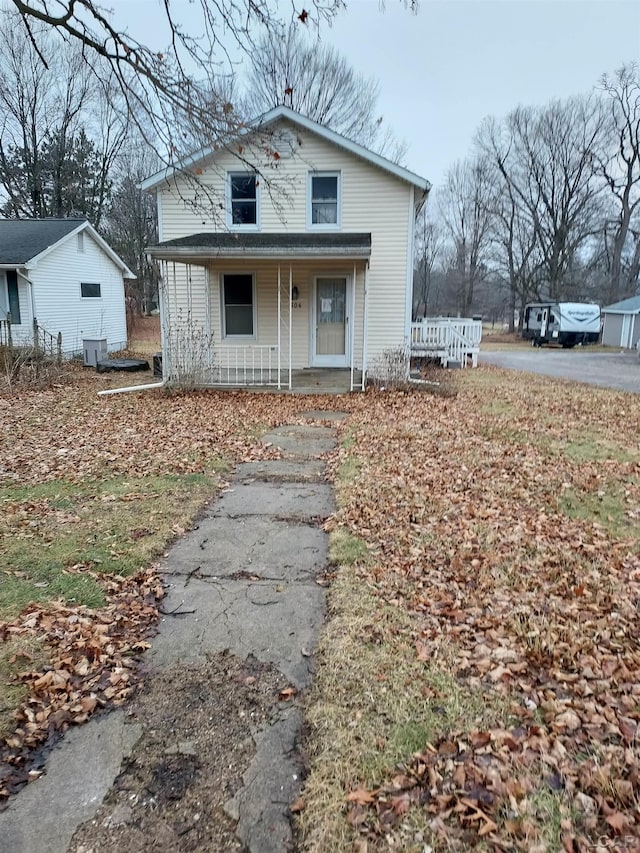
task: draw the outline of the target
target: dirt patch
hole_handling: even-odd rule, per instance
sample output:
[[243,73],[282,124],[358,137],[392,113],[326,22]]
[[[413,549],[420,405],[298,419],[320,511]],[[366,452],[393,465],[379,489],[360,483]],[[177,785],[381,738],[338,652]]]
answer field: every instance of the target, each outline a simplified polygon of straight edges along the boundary
[[211,655],[206,664],[195,667],[176,666],[151,677],[131,708],[131,717],[142,725],[144,732],[93,820],[78,829],[69,848],[69,853],[94,853],[116,850],[120,853],[180,853],[188,851],[227,851],[244,849],[235,835],[235,822],[224,812],[224,805],[242,786],[242,777],[255,753],[253,734],[265,726],[277,711],[279,690],[283,687],[283,677],[275,668],[251,658],[243,660],[226,653]]

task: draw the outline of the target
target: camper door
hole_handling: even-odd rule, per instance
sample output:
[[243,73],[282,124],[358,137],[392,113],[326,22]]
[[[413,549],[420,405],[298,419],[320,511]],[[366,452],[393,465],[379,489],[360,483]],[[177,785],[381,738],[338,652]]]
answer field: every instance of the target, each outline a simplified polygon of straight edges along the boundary
[[544,308],[542,312],[541,326],[540,331],[540,337],[545,338],[547,334],[548,320],[549,312],[548,308]]

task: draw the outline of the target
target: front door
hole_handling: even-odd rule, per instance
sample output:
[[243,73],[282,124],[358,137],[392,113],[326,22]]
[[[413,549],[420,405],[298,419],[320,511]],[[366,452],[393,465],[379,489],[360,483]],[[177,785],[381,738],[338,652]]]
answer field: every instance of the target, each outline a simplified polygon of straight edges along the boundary
[[314,332],[312,346],[313,365],[321,367],[347,367],[349,363],[348,358],[348,289],[346,277],[318,277],[315,281],[315,289],[313,327]]

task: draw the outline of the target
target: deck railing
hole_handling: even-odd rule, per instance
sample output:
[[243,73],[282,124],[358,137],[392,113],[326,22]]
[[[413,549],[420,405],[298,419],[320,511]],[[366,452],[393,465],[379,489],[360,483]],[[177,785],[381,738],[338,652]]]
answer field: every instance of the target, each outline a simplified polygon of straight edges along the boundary
[[439,358],[445,367],[451,362],[459,363],[461,367],[466,367],[470,357],[473,368],[477,366],[478,355],[482,334],[482,321],[463,318],[425,318],[421,321],[412,323],[411,330],[411,349],[412,355],[417,356]]

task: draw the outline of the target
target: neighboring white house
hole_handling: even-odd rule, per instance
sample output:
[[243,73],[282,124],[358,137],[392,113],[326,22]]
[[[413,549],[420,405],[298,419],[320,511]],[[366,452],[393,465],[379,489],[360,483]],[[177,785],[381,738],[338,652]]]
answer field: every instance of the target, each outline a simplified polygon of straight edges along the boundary
[[367,371],[374,369],[385,352],[409,346],[411,331],[414,222],[431,186],[425,179],[285,107],[274,108],[222,149],[200,151],[178,169],[159,172],[141,183],[143,189],[157,192],[160,243],[147,252],[161,263],[161,305],[164,379],[191,373],[198,384],[270,384],[291,388],[292,373],[311,368],[337,368],[350,379],[350,388],[363,387]]
[[123,349],[127,343],[124,279],[135,279],[134,274],[85,219],[68,219],[20,220],[0,220],[0,322],[5,322],[10,315],[12,340],[16,345],[33,341],[34,319],[39,327],[55,337],[61,334],[63,354],[68,355],[82,352],[84,339],[106,339],[108,351]]
[[603,320],[602,343],[606,345],[627,348],[635,348],[640,341],[640,296],[635,296],[607,306],[600,309]]

